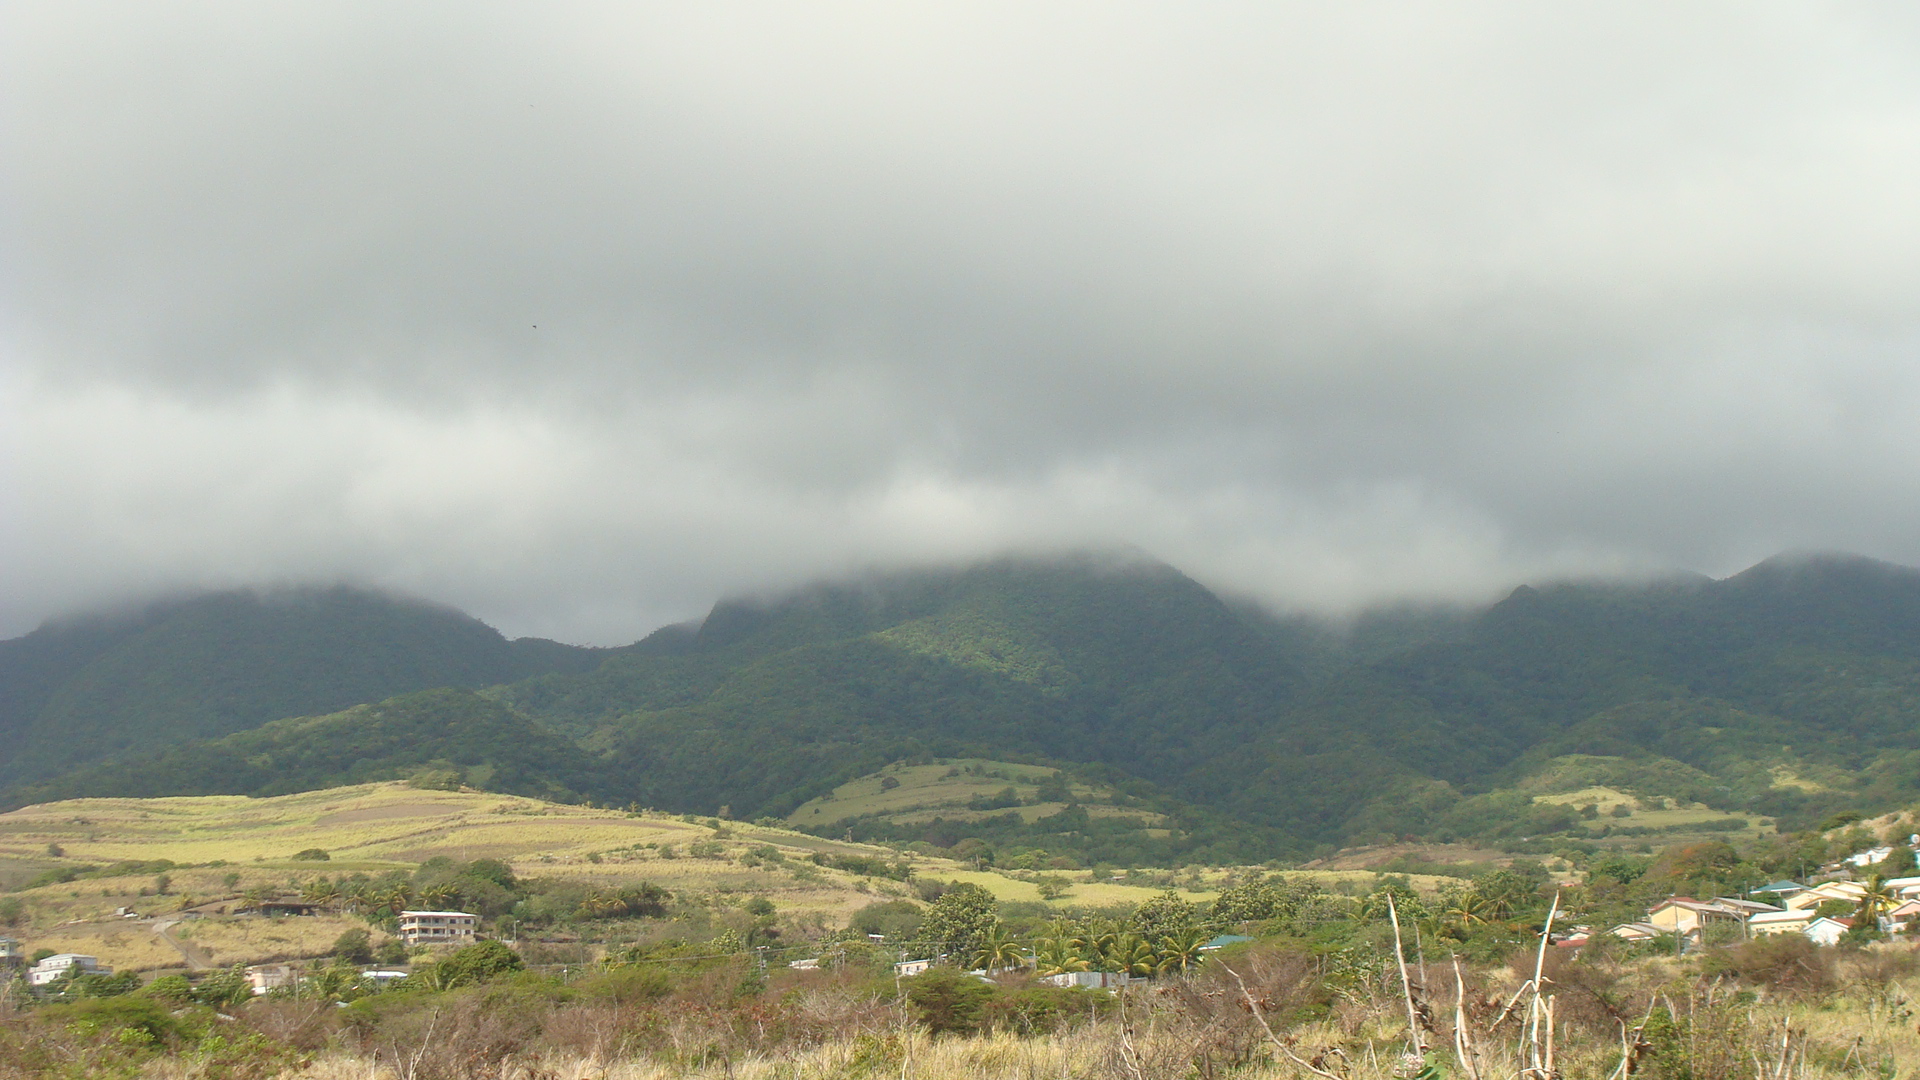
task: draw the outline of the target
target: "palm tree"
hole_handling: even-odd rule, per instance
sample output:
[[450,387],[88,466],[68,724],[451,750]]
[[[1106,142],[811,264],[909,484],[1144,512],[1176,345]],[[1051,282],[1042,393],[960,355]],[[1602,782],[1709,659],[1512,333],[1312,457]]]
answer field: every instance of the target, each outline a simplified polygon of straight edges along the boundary
[[975,949],[972,958],[973,965],[989,972],[1008,970],[1023,966],[1024,950],[1022,943],[1008,933],[1002,925],[996,923]]
[[1153,974],[1157,966],[1157,960],[1152,945],[1138,934],[1130,932],[1114,935],[1102,950],[1103,969],[1130,976],[1145,977]]
[[1455,897],[1442,913],[1443,920],[1464,933],[1477,924],[1486,924],[1493,913],[1492,905],[1473,891],[1467,890]]
[[374,897],[380,905],[387,908],[391,913],[396,914],[409,906],[412,896],[411,888],[404,883],[397,883],[378,893]]
[[424,907],[438,909],[444,908],[456,901],[460,894],[457,886],[446,882],[437,882],[420,889],[419,900]]
[[627,902],[617,894],[596,890],[583,901],[582,906],[592,916],[603,917],[621,913],[627,910]]
[[1888,887],[1882,875],[1875,872],[1865,885],[1856,912],[1859,925],[1867,929],[1877,929],[1879,918],[1898,904],[1899,900],[1892,889]]
[[1086,954],[1087,942],[1072,925],[1063,920],[1056,920],[1050,928],[1050,935],[1036,942],[1034,957],[1037,974],[1043,977],[1085,971],[1091,969]]
[[1211,931],[1199,926],[1193,926],[1173,931],[1157,942],[1156,955],[1156,973],[1185,971],[1197,965],[1203,957],[1202,949],[1211,938]]
[[320,878],[307,884],[302,891],[303,899],[307,902],[323,908],[330,906],[340,898],[341,892],[337,884],[326,878]]

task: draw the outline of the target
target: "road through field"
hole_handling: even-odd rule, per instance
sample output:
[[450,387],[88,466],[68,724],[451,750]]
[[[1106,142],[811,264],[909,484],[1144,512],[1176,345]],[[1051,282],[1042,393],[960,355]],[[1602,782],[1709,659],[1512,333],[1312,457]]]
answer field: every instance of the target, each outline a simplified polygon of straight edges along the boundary
[[171,934],[171,928],[184,920],[177,918],[156,920],[152,927],[153,932],[179,952],[191,970],[206,970],[212,966],[210,960],[199,946]]

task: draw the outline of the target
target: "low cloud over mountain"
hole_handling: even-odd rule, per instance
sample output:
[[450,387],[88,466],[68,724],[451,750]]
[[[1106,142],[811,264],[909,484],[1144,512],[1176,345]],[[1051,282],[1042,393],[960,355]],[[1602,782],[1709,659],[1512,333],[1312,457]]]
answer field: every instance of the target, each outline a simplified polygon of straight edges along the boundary
[[1782,547],[1837,547],[1920,561],[1915,285],[1920,285],[1920,23],[1908,9],[1635,5],[871,6],[332,4],[298,13],[216,2],[169,10],[23,2],[0,14],[6,131],[0,343],[0,636],[77,606],[189,586],[351,580],[446,598],[513,632],[611,643],[700,610],[707,598],[848,570],[1078,545],[1137,545],[1228,591],[1333,611],[1395,596],[1489,598],[1518,580],[1682,566],[1722,574]]

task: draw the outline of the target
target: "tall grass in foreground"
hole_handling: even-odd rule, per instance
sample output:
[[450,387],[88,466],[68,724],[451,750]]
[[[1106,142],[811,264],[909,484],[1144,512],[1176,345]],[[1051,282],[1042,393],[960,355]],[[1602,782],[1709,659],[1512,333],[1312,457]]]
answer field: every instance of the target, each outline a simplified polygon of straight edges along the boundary
[[1191,1080],[1316,1076],[1345,1080],[1556,1080],[1828,1080],[1920,1077],[1920,1036],[1908,990],[1920,975],[1911,946],[1884,946],[1847,953],[1814,949],[1797,935],[1686,960],[1528,950],[1503,965],[1455,965],[1450,957],[1400,967],[1394,956],[1260,948],[1112,997],[1029,986],[1019,976],[994,989],[951,971],[918,986],[854,971],[780,974],[763,987],[734,965],[681,973],[628,968],[561,985],[528,973],[450,992],[387,993],[343,1008],[324,998],[259,999],[216,1011],[137,995],[0,1015],[0,1079],[140,1077],[156,1080],[615,1080],[828,1080],[960,1080]]

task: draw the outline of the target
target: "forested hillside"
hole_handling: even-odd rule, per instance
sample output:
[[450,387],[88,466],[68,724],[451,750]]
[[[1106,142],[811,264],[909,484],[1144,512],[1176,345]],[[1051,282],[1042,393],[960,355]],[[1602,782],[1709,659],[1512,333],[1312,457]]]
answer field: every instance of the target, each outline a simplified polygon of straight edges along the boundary
[[32,781],[107,757],[224,735],[285,717],[326,713],[408,691],[443,686],[484,687],[544,672],[589,667],[605,652],[528,639],[510,642],[490,627],[453,609],[352,588],[211,593],[154,604],[132,612],[56,622],[0,645],[0,786]]
[[452,787],[464,783],[490,790],[564,800],[578,800],[582,792],[603,794],[611,787],[597,771],[597,759],[512,711],[469,690],[444,688],[417,692],[323,716],[284,719],[218,739],[175,745],[138,758],[99,763],[19,790],[21,801],[38,802],[106,792],[128,797],[234,794],[263,797],[374,781],[410,778],[423,785]]
[[[539,665],[480,623],[441,609],[377,605],[360,594],[307,594],[296,604],[230,598],[128,627],[68,626],[0,645],[0,678],[25,754],[9,758],[10,795],[287,790],[454,765],[466,782],[739,817],[781,816],[889,763],[974,758],[1065,767],[1148,804],[1167,828],[1137,847],[1155,857],[1244,857],[1412,835],[1519,843],[1619,839],[1665,829],[1754,829],[1765,818],[1791,826],[1920,797],[1920,572],[1850,557],[1777,558],[1729,579],[1528,586],[1483,611],[1382,611],[1345,626],[1231,606],[1169,566],[1138,558],[1082,556],[877,576],[758,601],[723,601],[701,623],[669,628],[625,649],[589,651],[542,643]],[[47,724],[65,724],[89,756],[136,745],[162,747],[257,726],[272,712],[329,716],[62,776]],[[427,685],[487,686],[481,693],[339,713],[344,706]],[[324,626],[370,625],[358,635],[292,627],[300,610],[325,613]],[[266,648],[274,625],[280,641],[322,641],[333,652]],[[1058,823],[1052,845],[1088,844]]]

